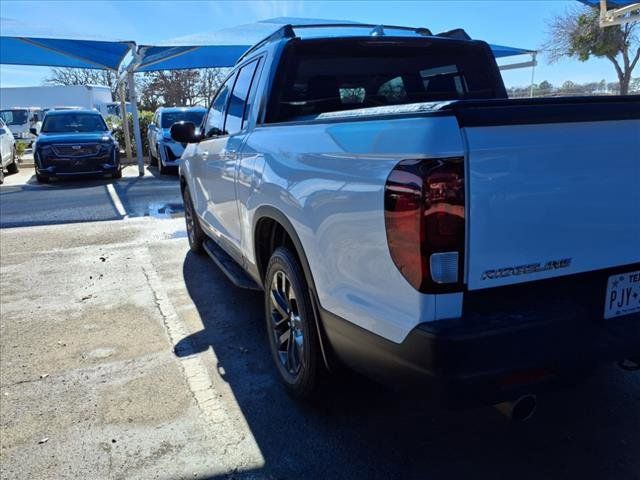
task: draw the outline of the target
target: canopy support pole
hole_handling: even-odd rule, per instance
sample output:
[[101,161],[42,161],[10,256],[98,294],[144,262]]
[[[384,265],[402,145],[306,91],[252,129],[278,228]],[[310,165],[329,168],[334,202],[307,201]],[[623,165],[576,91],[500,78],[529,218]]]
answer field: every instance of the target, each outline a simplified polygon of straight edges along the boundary
[[132,110],[134,134],[136,146],[136,154],[139,173],[139,176],[144,176],[144,159],[142,149],[142,143],[139,120],[139,116],[137,104],[137,99],[135,87],[134,72],[130,69],[127,73],[127,78],[129,90],[130,102],[132,106]]
[[125,151],[128,162],[131,162],[133,159],[132,155],[130,134],[128,122],[128,115],[126,109],[126,98],[124,84],[123,82],[118,82],[118,94],[120,102],[121,119],[125,142]]
[[533,98],[534,86],[535,72],[536,60],[537,52],[534,52],[530,55],[532,56],[532,68],[531,75],[530,94],[530,98]]

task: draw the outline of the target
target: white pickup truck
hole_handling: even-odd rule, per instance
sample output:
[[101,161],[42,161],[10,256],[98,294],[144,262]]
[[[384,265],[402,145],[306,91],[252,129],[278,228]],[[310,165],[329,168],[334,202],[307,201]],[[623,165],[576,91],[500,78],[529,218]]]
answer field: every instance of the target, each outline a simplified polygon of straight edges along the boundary
[[245,53],[221,87],[201,125],[185,122],[172,125],[173,140],[188,144],[182,158],[180,177],[190,247],[196,252],[206,251],[237,285],[265,290],[265,317],[273,357],[282,381],[295,396],[311,396],[322,371],[342,364],[395,385],[428,389],[453,402],[492,403],[519,398],[609,361],[623,360],[636,367],[640,352],[640,97],[508,99],[491,48],[484,42],[432,35],[426,30],[383,28],[335,37],[319,28],[287,26]]

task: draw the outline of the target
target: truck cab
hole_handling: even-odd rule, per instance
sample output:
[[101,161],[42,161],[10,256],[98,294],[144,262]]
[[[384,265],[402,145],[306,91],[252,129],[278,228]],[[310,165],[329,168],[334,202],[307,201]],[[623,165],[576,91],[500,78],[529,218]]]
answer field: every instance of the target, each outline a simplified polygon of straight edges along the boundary
[[10,130],[13,135],[15,140],[21,142],[31,145],[36,136],[29,131],[34,127],[38,133],[42,124],[43,110],[38,107],[14,107],[0,110],[0,116]]

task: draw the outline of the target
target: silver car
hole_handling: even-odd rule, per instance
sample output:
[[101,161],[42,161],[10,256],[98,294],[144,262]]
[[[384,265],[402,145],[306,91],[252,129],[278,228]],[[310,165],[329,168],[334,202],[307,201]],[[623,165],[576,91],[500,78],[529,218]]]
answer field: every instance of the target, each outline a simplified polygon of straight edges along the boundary
[[4,179],[4,168],[10,173],[17,173],[19,169],[16,152],[15,141],[13,135],[4,121],[0,118],[0,183],[3,183]]
[[185,145],[172,140],[170,133],[170,127],[175,123],[182,121],[188,121],[200,126],[207,109],[200,107],[162,107],[157,109],[153,117],[153,121],[148,128],[148,139],[150,163],[157,166],[161,174],[166,174],[168,167],[177,167],[180,158],[184,150]]

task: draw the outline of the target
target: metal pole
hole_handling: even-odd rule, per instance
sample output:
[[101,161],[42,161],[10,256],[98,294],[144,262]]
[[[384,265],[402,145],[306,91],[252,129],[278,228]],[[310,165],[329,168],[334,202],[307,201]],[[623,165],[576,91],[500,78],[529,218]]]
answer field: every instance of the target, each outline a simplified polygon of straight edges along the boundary
[[534,82],[535,72],[536,60],[537,52],[531,53],[532,57],[532,64],[533,62],[532,69],[531,77],[530,94],[530,98],[533,98]]
[[121,119],[125,142],[125,149],[126,157],[129,162],[133,160],[131,149],[131,143],[129,127],[128,122],[128,115],[126,109],[126,104],[125,100],[126,98],[124,86],[124,82],[120,81],[118,85],[118,94],[120,101]]
[[606,22],[607,18],[607,4],[606,0],[600,0],[600,10],[599,23],[601,28],[603,27]]
[[139,117],[137,105],[137,99],[135,87],[134,75],[133,71],[127,71],[127,77],[129,89],[130,102],[132,106],[132,110],[134,134],[136,145],[136,153],[139,172],[139,176],[144,176],[144,159],[142,149],[142,144],[139,121]]

